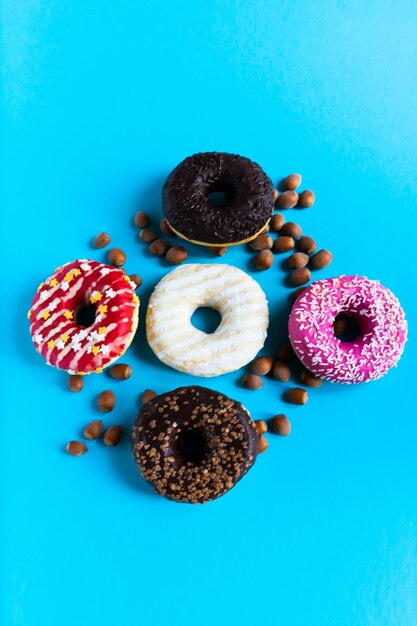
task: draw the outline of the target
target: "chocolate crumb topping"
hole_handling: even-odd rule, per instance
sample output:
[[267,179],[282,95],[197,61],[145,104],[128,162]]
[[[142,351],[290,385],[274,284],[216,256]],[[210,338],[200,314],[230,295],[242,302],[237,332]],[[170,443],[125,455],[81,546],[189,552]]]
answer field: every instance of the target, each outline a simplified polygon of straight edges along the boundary
[[[169,174],[162,191],[163,210],[168,221],[175,230],[186,238],[196,242],[212,244],[229,244],[246,240],[257,234],[270,218],[274,205],[274,190],[271,180],[257,164],[245,157],[233,154],[213,152],[195,154],[185,159]],[[217,194],[217,202],[213,203],[210,199]]]
[[259,436],[254,422],[241,404],[218,392],[199,386],[182,387],[149,400],[141,409],[134,425],[132,436],[133,455],[141,474],[153,487],[157,493],[179,502],[192,503],[204,503],[224,495],[246,474],[255,461],[259,442]]

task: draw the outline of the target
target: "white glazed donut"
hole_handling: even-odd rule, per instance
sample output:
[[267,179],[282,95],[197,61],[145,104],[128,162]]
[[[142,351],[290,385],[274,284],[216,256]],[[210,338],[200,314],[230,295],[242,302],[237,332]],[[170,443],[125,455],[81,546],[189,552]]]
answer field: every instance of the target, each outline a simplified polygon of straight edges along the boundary
[[[253,359],[264,344],[269,320],[267,301],[264,293],[258,283],[243,271],[233,266],[221,264],[188,264],[173,270],[158,283],[149,301],[146,320],[147,338],[151,347],[160,360],[174,368],[196,376],[211,377],[234,371],[245,365]],[[194,327],[191,322],[191,316],[199,307],[210,307],[218,310],[222,318],[220,324],[214,333],[207,334]]]

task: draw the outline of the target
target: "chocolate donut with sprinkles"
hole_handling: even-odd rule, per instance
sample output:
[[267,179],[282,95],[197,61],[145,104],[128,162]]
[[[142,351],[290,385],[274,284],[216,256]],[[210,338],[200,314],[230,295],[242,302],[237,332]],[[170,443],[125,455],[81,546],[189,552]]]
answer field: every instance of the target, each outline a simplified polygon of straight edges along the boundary
[[255,238],[269,223],[275,202],[273,185],[270,179],[258,164],[241,155],[217,152],[206,152],[192,155],[181,162],[169,175],[163,187],[162,198],[165,217],[172,230],[180,237],[196,244],[208,246],[231,246],[247,242]]
[[246,409],[239,403],[218,392],[199,386],[188,386],[157,396],[143,405],[136,420],[132,435],[132,447],[134,459],[143,478],[150,483],[157,493],[175,501],[185,503],[204,503],[224,495],[243,477],[254,463],[257,455],[259,438],[255,425]]
[[47,364],[74,374],[98,373],[122,356],[132,341],[138,322],[139,300],[135,293],[136,285],[121,269],[94,261],[84,259],[65,264],[59,268],[40,285],[28,314],[32,338],[37,350],[45,359]]
[[[396,365],[402,354],[407,337],[407,324],[404,313],[398,300],[390,290],[383,287],[379,281],[356,275],[333,278],[316,281],[306,288],[295,301],[289,319],[289,336],[295,353],[305,366],[318,377],[334,382],[345,383],[360,383],[379,379],[391,368]],[[351,335],[339,338],[335,335],[333,324],[340,315],[350,329]]]

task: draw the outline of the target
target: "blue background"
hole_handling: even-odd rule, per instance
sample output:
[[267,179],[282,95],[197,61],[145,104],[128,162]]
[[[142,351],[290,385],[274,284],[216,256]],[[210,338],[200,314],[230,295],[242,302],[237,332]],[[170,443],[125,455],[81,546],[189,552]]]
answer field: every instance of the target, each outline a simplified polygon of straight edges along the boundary
[[[416,221],[417,4],[413,1],[343,1],[146,0],[2,0],[3,140],[1,150],[2,192],[2,413],[0,447],[2,510],[0,538],[2,588],[1,626],[233,624],[275,626],[409,626],[417,623],[417,482],[415,233]],[[158,497],[141,481],[131,458],[127,439],[113,451],[94,441],[83,459],[70,458],[63,449],[97,413],[94,400],[101,389],[114,388],[118,406],[105,422],[118,421],[130,429],[139,405],[139,395],[147,386],[161,392],[198,380],[165,367],[154,358],[144,339],[144,312],[152,288],[168,269],[160,259],[151,258],[131,222],[138,208],[160,217],[160,186],[172,167],[184,157],[201,150],[233,151],[257,160],[275,181],[294,170],[303,173],[303,186],[316,191],[316,207],[303,212],[289,211],[287,216],[334,253],[334,263],[315,277],[357,272],[378,279],[398,295],[410,323],[409,342],[399,367],[377,382],[357,387],[326,386],[311,392],[307,407],[284,406],[281,397],[287,385],[268,380],[262,391],[251,392],[238,387],[240,371],[205,383],[242,401],[257,419],[286,411],[294,426],[290,438],[269,437],[270,447],[244,480],[224,498],[204,506],[179,505]],[[91,238],[104,229],[127,254],[127,270],[143,275],[140,333],[125,359],[135,370],[128,382],[114,383],[104,376],[90,376],[81,395],[66,391],[66,375],[45,366],[30,343],[26,313],[36,286],[55,266],[78,257],[106,258],[104,253],[91,250]],[[280,257],[270,271],[256,274],[270,301],[271,330],[265,351],[272,351],[285,336],[289,301]],[[242,248],[230,250],[221,260],[252,271],[250,252]],[[189,247],[191,262],[214,261],[205,251]]]

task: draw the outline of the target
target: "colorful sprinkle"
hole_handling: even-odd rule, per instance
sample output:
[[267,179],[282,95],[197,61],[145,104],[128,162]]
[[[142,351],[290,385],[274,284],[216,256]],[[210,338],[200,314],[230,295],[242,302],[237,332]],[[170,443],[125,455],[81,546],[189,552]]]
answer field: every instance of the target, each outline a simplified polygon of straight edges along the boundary
[[40,299],[41,301],[45,301],[49,296],[50,295],[50,291],[46,289],[45,290],[40,292]]
[[94,330],[93,332],[92,330],[88,336],[88,340],[90,343],[94,343],[99,339],[99,335],[97,331]]
[[96,302],[101,300],[103,296],[102,295],[99,291],[93,291],[89,299],[92,304]]

